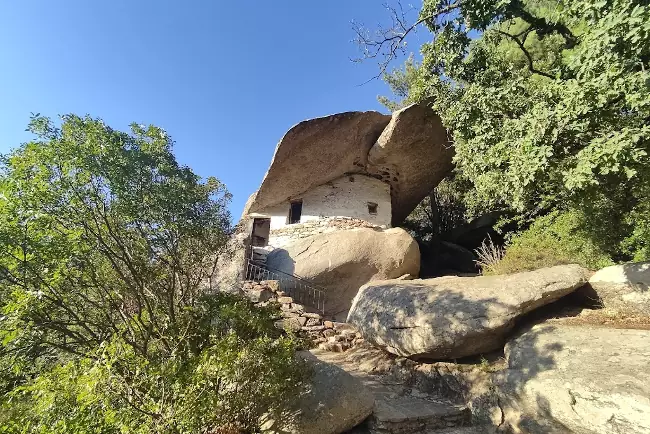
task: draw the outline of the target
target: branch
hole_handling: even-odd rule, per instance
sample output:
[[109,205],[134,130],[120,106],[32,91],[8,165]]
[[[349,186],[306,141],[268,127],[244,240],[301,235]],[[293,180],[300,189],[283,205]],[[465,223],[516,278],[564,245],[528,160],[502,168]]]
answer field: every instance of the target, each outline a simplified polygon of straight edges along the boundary
[[410,33],[414,32],[417,27],[424,23],[433,21],[440,16],[449,13],[462,5],[462,0],[458,0],[453,3],[443,8],[428,16],[421,17],[411,25],[406,25],[406,13],[404,12],[400,2],[398,0],[399,14],[395,8],[385,5],[385,7],[391,11],[391,15],[393,22],[393,26],[385,30],[380,29],[376,32],[381,35],[378,39],[371,38],[363,27],[353,22],[353,29],[357,35],[355,42],[364,48],[364,55],[360,58],[350,60],[357,62],[369,59],[373,59],[383,55],[384,59],[379,65],[380,69],[379,73],[362,84],[364,84],[382,77],[386,72],[389,65],[396,57],[399,50],[404,51],[404,41]]
[[530,12],[526,11],[522,1],[513,1],[511,4],[513,15],[521,18],[527,22],[540,34],[546,34],[554,31],[561,35],[565,40],[565,45],[568,50],[574,47],[579,43],[578,39],[569,29],[569,28],[559,23],[552,23],[543,18],[534,16]]
[[498,33],[508,37],[516,43],[522,51],[526,57],[528,62],[528,68],[531,73],[537,74],[554,80],[555,78],[554,76],[546,72],[535,69],[534,64],[533,58],[527,50],[524,45],[525,40],[530,33],[526,31],[524,41],[522,41],[516,36],[498,29],[495,29]]

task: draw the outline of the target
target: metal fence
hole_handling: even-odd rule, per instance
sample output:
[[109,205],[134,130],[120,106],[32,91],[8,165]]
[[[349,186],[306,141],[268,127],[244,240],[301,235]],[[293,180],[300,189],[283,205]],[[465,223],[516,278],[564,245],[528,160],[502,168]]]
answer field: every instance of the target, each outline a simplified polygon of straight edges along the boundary
[[277,270],[269,269],[263,266],[256,264],[253,260],[248,259],[246,265],[246,280],[256,281],[271,280],[279,281],[279,287],[284,293],[293,298],[295,302],[314,309],[323,314],[325,313],[326,292],[312,283],[297,276]]

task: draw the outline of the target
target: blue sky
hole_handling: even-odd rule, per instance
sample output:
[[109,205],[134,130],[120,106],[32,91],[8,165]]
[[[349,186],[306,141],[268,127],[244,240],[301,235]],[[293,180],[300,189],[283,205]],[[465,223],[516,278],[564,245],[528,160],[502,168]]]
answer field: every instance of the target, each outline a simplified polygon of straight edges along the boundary
[[103,1],[67,0],[63,2],[21,0],[0,2],[0,152],[5,153],[31,137],[24,131],[32,111],[53,117],[65,113],[88,114],[102,118],[115,129],[126,129],[130,122],[157,124],[167,130],[177,142],[174,151],[178,160],[202,176],[215,176],[224,181],[234,196],[231,208],[236,221],[247,198],[258,186],[268,166],[275,146],[287,129],[304,119],[350,110],[386,110],[376,102],[377,95],[390,92],[381,80],[358,86],[378,73],[376,63],[353,64],[349,59],[358,55],[350,22],[354,19],[370,26],[388,18],[381,0],[333,0],[320,2],[291,0],[239,2],[235,1],[107,0]]

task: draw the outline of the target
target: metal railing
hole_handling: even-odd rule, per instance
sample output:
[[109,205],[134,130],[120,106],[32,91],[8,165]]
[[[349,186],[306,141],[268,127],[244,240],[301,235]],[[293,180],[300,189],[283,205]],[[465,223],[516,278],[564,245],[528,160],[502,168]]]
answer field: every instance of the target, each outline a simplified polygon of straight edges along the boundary
[[280,289],[288,296],[292,297],[295,302],[316,310],[322,314],[325,314],[326,291],[310,282],[297,276],[277,270],[267,268],[256,263],[251,259],[247,259],[246,264],[246,280],[254,281],[275,280],[279,282]]

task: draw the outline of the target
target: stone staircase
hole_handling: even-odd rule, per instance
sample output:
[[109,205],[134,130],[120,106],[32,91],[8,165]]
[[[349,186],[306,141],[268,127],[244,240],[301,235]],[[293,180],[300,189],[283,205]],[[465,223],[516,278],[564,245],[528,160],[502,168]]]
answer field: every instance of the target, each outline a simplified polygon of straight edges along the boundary
[[244,269],[244,282],[253,282],[274,281],[278,283],[277,289],[281,290],[287,296],[292,297],[292,301],[304,306],[321,314],[326,314],[326,290],[310,281],[300,276],[271,268],[267,266],[266,259],[269,249],[255,247],[251,250],[250,257],[246,259]]
[[464,405],[459,405],[441,397],[423,393],[414,389],[410,389],[399,383],[387,383],[385,378],[378,375],[372,375],[362,370],[353,362],[347,360],[344,353],[337,353],[321,350],[311,350],[312,354],[322,361],[336,365],[361,381],[371,392],[375,398],[375,409],[372,415],[360,426],[348,432],[348,434],[408,434],[412,433],[431,434],[486,434],[493,431],[493,427],[481,427],[471,426],[471,411]]

